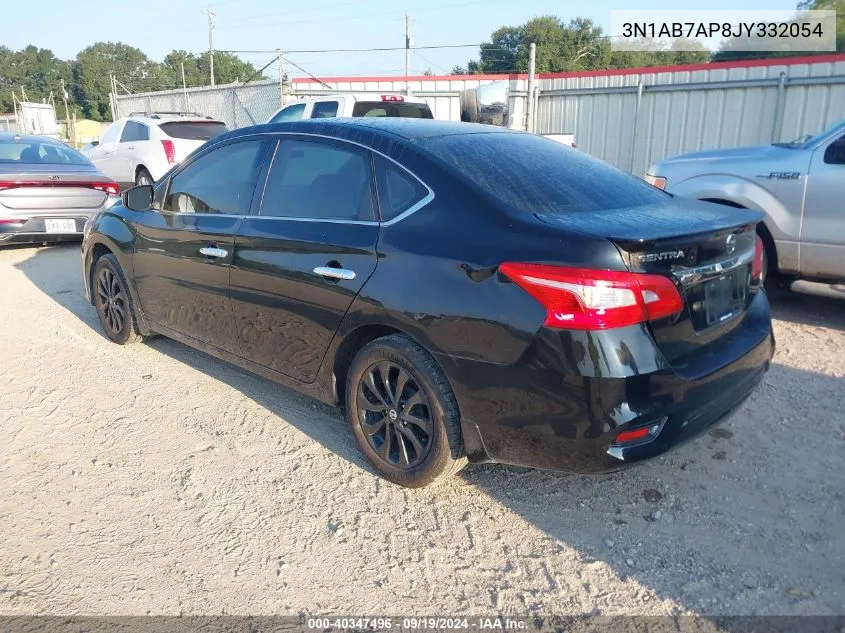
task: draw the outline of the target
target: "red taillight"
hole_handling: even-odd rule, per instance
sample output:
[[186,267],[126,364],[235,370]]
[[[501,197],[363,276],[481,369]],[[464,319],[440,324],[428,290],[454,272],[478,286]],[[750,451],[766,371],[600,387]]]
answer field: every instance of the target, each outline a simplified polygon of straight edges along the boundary
[[387,102],[404,102],[404,97],[400,95],[381,95],[381,100]]
[[119,195],[119,187],[117,183],[111,182],[98,182],[90,184],[92,188],[105,192],[112,195]]
[[614,443],[621,444],[639,440],[647,437],[650,433],[650,427],[642,427],[618,433]]
[[7,189],[35,187],[58,187],[67,188],[67,187],[95,189],[109,194],[116,195],[119,193],[119,187],[117,183],[110,181],[98,181],[94,182],[88,181],[39,181],[31,180],[25,181],[0,181],[0,190]]
[[755,248],[755,252],[752,264],[752,280],[759,283],[762,279],[764,272],[763,267],[764,245],[760,236],[756,234]]
[[168,163],[172,164],[176,163],[175,150],[174,143],[170,140],[163,140],[161,141]]
[[545,325],[549,327],[582,330],[598,330],[620,327],[655,320],[673,315],[683,310],[683,301],[674,284],[669,278],[659,275],[563,267],[538,264],[506,262],[499,266],[499,271],[540,302],[547,310]]

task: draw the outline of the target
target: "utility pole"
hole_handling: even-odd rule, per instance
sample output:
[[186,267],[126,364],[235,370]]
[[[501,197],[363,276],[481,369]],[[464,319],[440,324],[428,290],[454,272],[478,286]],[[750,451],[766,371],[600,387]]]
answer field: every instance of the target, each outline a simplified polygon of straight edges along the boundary
[[536,62],[536,44],[531,42],[529,52],[529,57],[528,80],[526,106],[526,131],[533,134],[535,126],[534,123],[535,110],[534,106],[535,102],[534,94]]
[[68,95],[65,89],[65,83],[62,77],[61,82],[62,96],[64,104],[65,115],[66,123],[68,134],[68,138],[71,139],[71,124],[69,111],[68,107],[67,100]]
[[407,79],[410,74],[411,47],[412,45],[411,22],[409,15],[406,12],[405,17],[405,68],[406,84],[407,89]]
[[184,102],[185,112],[189,112],[190,110],[187,90],[185,77],[184,62],[180,63],[181,69],[181,73],[183,86]]
[[115,78],[113,74],[110,74],[110,101],[112,117],[113,122],[117,120],[116,113],[117,108],[116,103],[116,91]]
[[213,16],[215,15],[210,6],[206,8],[207,17],[208,33],[209,53],[210,75],[210,85],[215,87],[214,66],[214,58],[213,39],[212,32],[214,27],[213,24]]
[[284,69],[282,53],[282,49],[278,47],[277,51],[278,59],[278,75],[280,95],[280,105],[284,107],[286,100],[286,93],[284,77]]

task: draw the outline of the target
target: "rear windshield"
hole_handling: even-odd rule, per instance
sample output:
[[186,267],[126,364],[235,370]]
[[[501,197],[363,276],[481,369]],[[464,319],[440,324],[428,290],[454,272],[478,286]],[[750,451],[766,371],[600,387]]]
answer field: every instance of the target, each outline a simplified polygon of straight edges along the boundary
[[355,103],[352,114],[353,117],[395,117],[410,118],[433,119],[432,112],[426,103],[407,103],[375,101],[360,101]]
[[204,121],[188,122],[181,121],[177,122],[162,123],[159,126],[166,134],[172,138],[195,140],[208,140],[228,131],[224,123],[213,121]]
[[419,142],[422,146],[481,189],[515,209],[531,213],[555,214],[612,209],[665,202],[668,195],[656,188],[578,150],[569,148],[555,141],[530,134],[516,133],[477,133],[435,137]]
[[49,142],[22,141],[0,141],[0,164],[59,164],[88,166],[92,164],[84,156],[67,146]]

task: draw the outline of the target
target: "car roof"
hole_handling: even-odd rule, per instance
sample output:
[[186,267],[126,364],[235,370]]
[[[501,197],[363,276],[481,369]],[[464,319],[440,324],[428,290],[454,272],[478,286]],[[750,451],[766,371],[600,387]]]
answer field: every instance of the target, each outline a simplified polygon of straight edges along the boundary
[[256,133],[281,132],[325,135],[343,139],[349,139],[354,136],[360,143],[364,137],[359,137],[361,133],[369,132],[372,137],[390,137],[413,141],[445,136],[484,134],[520,134],[520,132],[489,125],[441,120],[392,117],[358,117],[354,118],[327,118],[280,122],[241,128],[216,137],[215,141]]
[[0,141],[13,142],[17,141],[30,143],[32,142],[53,144],[56,145],[65,145],[65,144],[51,137],[28,134],[23,134],[12,132],[0,132]]

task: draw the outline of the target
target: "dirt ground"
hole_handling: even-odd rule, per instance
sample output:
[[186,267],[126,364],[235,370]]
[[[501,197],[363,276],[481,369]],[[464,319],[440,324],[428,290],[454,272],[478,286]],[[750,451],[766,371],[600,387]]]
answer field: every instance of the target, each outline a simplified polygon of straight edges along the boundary
[[432,489],[411,492],[381,481],[366,467],[337,411],[165,338],[121,348],[102,336],[94,310],[83,297],[78,246],[0,249],[0,614],[275,614],[306,613],[467,615],[504,614],[845,614],[845,412],[845,303],[786,294],[773,298],[778,349],[772,371],[748,403],[718,430],[666,456],[626,472],[592,478],[498,466],[471,466],[452,481]]

